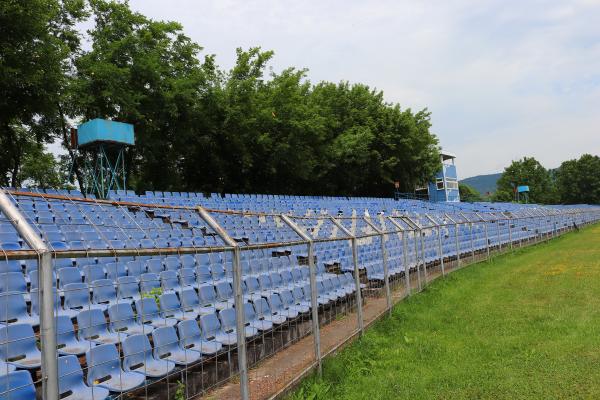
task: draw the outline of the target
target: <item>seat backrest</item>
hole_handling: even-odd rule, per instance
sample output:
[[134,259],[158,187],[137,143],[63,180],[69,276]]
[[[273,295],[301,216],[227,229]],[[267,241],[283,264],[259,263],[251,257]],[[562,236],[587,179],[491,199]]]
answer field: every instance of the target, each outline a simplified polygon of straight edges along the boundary
[[148,272],[155,273],[159,273],[163,271],[164,267],[161,259],[153,258],[148,260],[147,260],[146,264],[147,266]]
[[181,263],[183,268],[194,268],[196,264],[196,262],[193,256],[189,254],[185,254],[187,255],[182,255],[180,258]]
[[173,270],[167,270],[160,273],[161,285],[164,291],[165,290],[173,289],[179,286],[179,281],[177,276],[177,272]]
[[268,301],[270,308],[272,312],[277,312],[283,309],[285,307],[284,306],[281,299],[279,294],[271,294],[269,297],[269,301]]
[[139,286],[137,281],[135,277],[129,276],[125,276],[117,278],[117,295],[119,299],[126,298],[131,298],[139,295]]
[[64,286],[65,308],[76,308],[85,307],[90,304],[89,289],[88,285],[84,283],[71,283]]
[[70,317],[66,315],[60,315],[56,317],[57,346],[58,345],[60,349],[60,346],[72,340],[76,339],[74,327]]
[[107,277],[114,282],[120,277],[123,277],[127,275],[127,270],[125,266],[126,265],[121,262],[116,262],[112,263],[109,263],[105,265],[105,269],[107,273]]
[[[267,302],[264,298],[253,301],[255,312],[255,318],[263,318],[272,314],[269,306]],[[250,313],[247,313],[245,313],[247,320],[253,320]],[[245,304],[244,311],[248,310],[249,312],[249,308]]]
[[160,294],[159,299],[160,307],[163,312],[172,312],[181,310],[181,305],[179,299],[175,293],[165,293],[161,295]]
[[[284,290],[279,292],[279,296],[282,302],[282,306],[288,307],[294,304],[294,297],[291,291],[289,290]],[[270,305],[273,307],[273,304]]]
[[30,373],[24,370],[19,371],[15,371],[7,374],[0,375],[0,399],[5,400],[13,399],[14,400],[36,400],[36,391]]
[[204,265],[199,265],[201,266],[196,267],[196,279],[198,283],[203,283],[212,282],[213,278],[210,272],[209,267]]
[[201,332],[198,323],[194,320],[186,320],[180,322],[177,326],[178,332],[182,347],[186,348],[190,345],[195,341],[198,341],[201,337]]
[[187,310],[192,309],[196,307],[200,304],[198,296],[193,288],[189,288],[189,289],[182,290],[180,294],[180,300],[183,308]]
[[221,325],[219,320],[216,314],[212,313],[211,314],[201,315],[199,325],[200,323],[202,338],[211,340],[217,334],[219,330]]
[[130,276],[138,277],[140,276],[146,272],[146,266],[142,261],[138,260],[133,260],[135,261],[131,261],[127,262],[127,275]]
[[63,288],[66,285],[70,283],[79,283],[83,280],[80,272],[78,268],[74,267],[66,267],[58,269],[59,288]]
[[9,272],[1,274],[0,278],[0,293],[13,292],[25,293],[27,290],[27,285],[24,276],[22,272]]
[[119,352],[114,344],[103,344],[89,349],[86,353],[86,360],[88,365],[87,380],[88,385],[92,386],[95,381],[99,381],[108,376],[118,377],[121,371],[120,365]]
[[122,343],[122,348],[124,357],[123,362],[123,366],[126,371],[131,369],[131,367],[147,363],[147,359],[151,357],[152,349],[147,335],[141,334],[135,334],[127,337]]
[[69,355],[65,356],[58,357],[59,392],[61,396],[69,391],[74,392],[83,385],[83,373],[77,356],[73,355]]
[[112,330],[116,332],[126,330],[128,326],[132,325],[135,320],[134,314],[130,304],[128,303],[121,303],[110,306],[108,309],[108,313]]
[[178,271],[181,267],[181,263],[180,260],[176,257],[167,257],[165,260],[165,269],[168,270]]
[[162,327],[155,329],[152,333],[155,355],[159,358],[164,355],[171,352],[171,349],[178,347],[179,341],[174,327],[170,326]]
[[105,275],[103,267],[100,265],[87,265],[82,268],[83,269],[83,273],[85,280],[88,284],[101,279],[105,279]]
[[91,286],[93,293],[92,298],[94,303],[101,303],[110,301],[116,299],[116,291],[112,281],[109,279],[101,279],[92,282]]
[[28,315],[27,312],[27,306],[24,298],[22,294],[18,293],[0,293],[0,321],[9,322],[20,317],[24,317]]
[[221,300],[225,300],[229,299],[233,297],[233,292],[231,286],[228,282],[219,282],[216,287],[217,294],[219,299]]
[[80,338],[88,339],[91,338],[96,337],[107,332],[106,320],[102,311],[98,309],[82,310],[77,316],[77,321],[79,333]]
[[159,317],[159,309],[157,303],[153,297],[147,297],[135,301],[135,305],[138,316],[138,321],[140,318],[142,323],[150,322]]
[[141,293],[150,293],[153,289],[160,288],[160,282],[157,274],[151,273],[143,273],[140,278],[140,289]]
[[14,324],[0,328],[0,358],[3,360],[8,361],[12,359],[17,359],[31,352],[38,352],[35,334],[31,325],[27,324]]
[[179,279],[181,286],[193,286],[195,283],[195,273],[193,269],[191,268],[183,268],[178,272]]
[[202,304],[211,304],[215,302],[216,300],[216,295],[214,286],[210,284],[208,284],[200,286],[198,290],[199,298]]
[[[232,307],[219,311],[219,316],[221,324],[220,324],[223,331],[227,332],[227,331],[235,329],[236,325],[236,318],[235,311]],[[248,304],[250,303],[245,303]]]

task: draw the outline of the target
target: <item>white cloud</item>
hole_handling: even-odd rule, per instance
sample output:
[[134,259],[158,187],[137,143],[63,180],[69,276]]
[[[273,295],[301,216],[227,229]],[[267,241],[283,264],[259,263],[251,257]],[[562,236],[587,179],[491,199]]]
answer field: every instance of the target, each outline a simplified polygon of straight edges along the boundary
[[174,0],[167,3],[163,0],[132,0],[130,4],[135,9],[153,18],[180,21],[187,34],[204,47],[206,53],[216,53],[219,64],[228,68],[234,63],[234,48],[259,45],[275,51],[274,68],[279,69],[289,66],[308,67],[310,80],[319,80],[363,82],[384,90],[387,99],[415,109],[427,107],[432,111],[433,129],[444,147],[456,153],[459,172],[462,177],[499,171],[513,159],[532,154],[549,167],[556,167],[562,161],[585,152],[600,153],[600,3],[596,0],[560,1],[520,1],[491,0],[474,2],[465,0],[417,2],[413,1],[292,1]]

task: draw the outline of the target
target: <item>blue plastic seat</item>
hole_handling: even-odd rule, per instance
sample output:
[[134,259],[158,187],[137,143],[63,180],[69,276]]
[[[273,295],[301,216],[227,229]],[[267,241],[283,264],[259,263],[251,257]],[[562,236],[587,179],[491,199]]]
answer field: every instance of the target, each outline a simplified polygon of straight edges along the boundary
[[256,301],[262,298],[260,285],[258,279],[253,276],[247,276],[243,281],[242,288],[245,301]]
[[122,303],[113,305],[108,308],[108,314],[110,321],[110,330],[113,332],[129,335],[144,334],[149,334],[155,329],[150,325],[142,324],[137,321],[131,305],[127,303]]
[[163,271],[164,271],[164,266],[161,259],[153,258],[148,260],[147,261],[146,263],[148,272],[152,273],[159,274]]
[[[223,310],[219,312],[219,317],[221,324],[221,329],[223,333],[229,334],[236,335],[236,314],[234,308],[229,308]],[[245,318],[244,324],[245,328],[245,335],[247,338],[255,336],[258,334],[258,329],[255,327],[250,325],[249,321]],[[253,306],[248,303],[245,303],[251,307]],[[254,311],[252,308],[252,314]]]
[[89,348],[97,346],[95,343],[84,339],[78,339],[76,335],[74,327],[70,317],[64,315],[56,317],[57,343],[57,350],[60,355],[73,355],[78,356],[83,355]]
[[178,292],[181,290],[177,273],[173,270],[168,270],[160,273],[161,286],[163,293]]
[[246,321],[250,323],[250,325],[255,327],[261,331],[266,331],[272,328],[274,324],[278,325],[283,323],[287,320],[284,316],[278,315],[271,310],[267,301],[263,298],[258,300],[251,303],[253,304],[248,303],[244,304],[245,317]]
[[127,262],[126,266],[127,274],[125,275],[132,276],[139,278],[142,274],[146,273],[146,267],[145,263],[140,260],[133,260],[135,261],[131,261]]
[[299,312],[295,308],[284,305],[282,300],[279,294],[272,294],[268,299],[268,303],[273,314],[282,316],[286,318],[290,318],[292,319],[298,316]]
[[23,273],[19,271],[20,272],[8,272],[0,274],[0,294],[4,293],[13,292],[19,293],[24,295],[27,300],[28,296],[27,289],[27,284]]
[[200,285],[198,289],[199,300],[202,307],[213,307],[220,310],[227,308],[232,307],[234,302],[233,299],[228,299],[228,301],[219,301],[217,298],[214,286],[210,284]]
[[158,275],[153,273],[143,273],[140,278],[140,291],[142,294],[146,293],[150,293],[154,289],[160,289],[160,281]]
[[77,321],[79,333],[79,337],[99,344],[112,344],[119,343],[124,336],[117,333],[109,332],[104,314],[100,309],[93,309],[91,310],[85,310],[80,312],[77,317]]
[[178,365],[189,365],[198,361],[201,359],[201,353],[195,350],[182,348],[181,346],[174,327],[163,327],[155,330],[152,335],[154,346],[154,354],[157,359],[165,359],[173,362]]
[[81,366],[77,357],[73,355],[69,355],[58,358],[59,390],[60,400],[102,400],[109,397],[109,391],[101,387],[89,387],[84,381],[83,373]]
[[141,297],[139,289],[139,285],[137,279],[131,276],[122,276],[117,279],[117,301],[126,300],[133,301],[137,300]]
[[19,293],[0,293],[0,322],[7,324],[27,324],[33,326],[39,326],[39,317],[30,315],[27,311],[27,305],[24,296]]
[[222,344],[214,340],[205,340],[202,335],[201,331],[197,322],[190,320],[183,321],[177,325],[180,340],[183,347],[187,349],[191,349],[199,351],[203,354],[211,355],[219,352],[222,348]]
[[0,374],[0,400],[36,400],[36,392],[31,375],[28,371],[15,371],[8,374]]
[[91,349],[86,352],[86,359],[88,366],[87,383],[91,386],[98,386],[106,389],[110,391],[119,393],[131,390],[140,386],[145,382],[145,376],[137,372],[125,371],[121,368],[121,364],[118,350],[114,344],[104,344]]
[[[295,311],[300,314],[308,312],[310,310],[310,306],[305,304],[296,303],[293,292],[289,290],[284,290],[279,293],[282,302],[285,308]],[[295,288],[294,290],[298,289],[301,293],[301,288]]]
[[183,310],[187,312],[195,312],[201,315],[208,314],[216,312],[216,308],[212,305],[208,305],[204,306],[200,304],[200,300],[196,292],[193,288],[189,288],[181,291],[179,295],[182,307]]
[[72,283],[82,283],[82,277],[79,269],[75,267],[66,267],[58,269],[57,273],[59,282],[58,283],[58,288],[62,291],[65,285]]
[[64,307],[66,311],[77,311],[92,309],[104,309],[104,307],[91,303],[90,297],[90,293],[88,285],[84,283],[71,283],[64,286],[63,290],[64,296]]
[[41,367],[41,355],[40,351],[37,347],[35,334],[31,325],[27,324],[16,324],[7,326],[0,327],[0,359],[21,369],[37,369]]
[[[111,306],[117,303],[117,296],[115,287],[113,283],[110,279],[102,279],[93,281],[90,287],[92,290],[92,303],[106,310]],[[120,301],[128,301],[124,299]]]
[[123,361],[123,370],[141,373],[150,378],[159,378],[168,375],[176,366],[174,362],[167,360],[156,359],[153,355],[152,347],[147,336],[143,334],[129,336],[123,341],[122,346],[124,356]]
[[143,324],[152,326],[152,327],[156,328],[168,326],[173,326],[177,324],[178,320],[174,318],[166,318],[162,315],[154,298],[152,297],[148,297],[136,300],[135,304],[138,321]]
[[210,272],[209,266],[201,265],[197,267],[196,268],[196,282],[200,284],[207,283],[211,283],[213,282],[213,278]]
[[103,279],[106,277],[104,269],[101,265],[95,264],[89,264],[91,265],[86,265],[82,267],[83,276],[86,283],[90,284],[95,281]]
[[167,257],[165,260],[165,270],[169,270],[178,271],[181,267],[181,263],[178,257]]
[[184,310],[181,305],[180,301],[175,293],[166,293],[159,296],[159,302],[162,314],[166,318],[174,318],[180,321],[189,320],[196,320],[198,317],[198,312],[194,310]]
[[125,264],[118,262],[108,263],[104,266],[107,274],[107,278],[114,282],[117,282],[118,278],[127,276],[127,270]]
[[191,268],[183,268],[179,270],[178,274],[180,287],[185,289],[186,288],[191,288],[197,286],[196,284],[195,277],[195,273],[193,269]]

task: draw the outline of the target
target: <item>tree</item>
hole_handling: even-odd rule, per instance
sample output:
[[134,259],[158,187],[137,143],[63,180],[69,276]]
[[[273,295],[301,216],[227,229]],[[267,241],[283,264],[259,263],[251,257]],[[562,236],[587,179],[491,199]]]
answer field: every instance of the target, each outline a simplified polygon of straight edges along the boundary
[[477,202],[482,201],[482,198],[479,192],[475,189],[467,184],[459,183],[459,192],[461,201],[466,202]]
[[54,133],[52,121],[56,120],[58,100],[66,84],[66,71],[69,66],[69,58],[80,42],[74,25],[85,16],[83,0],[7,0],[0,3],[0,94],[0,174],[1,184],[16,186],[26,147],[31,142],[43,143],[52,141]]
[[35,143],[32,148],[25,154],[19,178],[19,183],[34,187],[59,189],[65,187],[66,177],[63,170],[61,172],[61,164],[56,159],[53,154],[45,151],[42,145]]
[[511,199],[516,187],[524,185],[529,186],[529,202],[535,203],[550,204],[557,202],[556,188],[548,170],[546,170],[534,157],[524,157],[522,160],[514,161],[504,171],[497,183],[497,188],[496,199],[505,198],[507,194],[511,194]]
[[556,172],[556,180],[561,202],[569,204],[600,204],[600,157],[588,154],[584,154],[578,160],[570,160],[563,162]]

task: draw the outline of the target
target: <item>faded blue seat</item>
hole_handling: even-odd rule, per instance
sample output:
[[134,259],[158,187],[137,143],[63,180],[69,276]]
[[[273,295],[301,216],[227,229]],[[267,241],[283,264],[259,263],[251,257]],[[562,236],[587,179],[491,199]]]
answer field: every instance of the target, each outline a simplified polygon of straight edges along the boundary
[[183,309],[179,300],[175,293],[166,293],[159,296],[159,301],[160,307],[162,314],[165,318],[174,318],[180,321],[189,320],[196,320],[198,317],[198,312],[193,310],[189,311]]
[[195,350],[187,349],[181,347],[174,327],[163,327],[155,330],[152,335],[154,346],[154,354],[156,358],[169,360],[179,365],[188,365],[196,362],[201,359],[201,353]]
[[122,370],[119,354],[118,350],[114,344],[104,344],[91,349],[86,352],[86,359],[88,366],[87,383],[91,386],[98,386],[107,389],[112,392],[124,392],[141,386],[145,381],[145,376],[137,372],[126,371]]
[[32,380],[31,375],[28,371],[15,371],[8,374],[4,374],[0,375],[0,400],[36,400],[36,391]]
[[139,322],[145,325],[149,325],[155,328],[169,326],[173,326],[177,324],[178,320],[174,318],[165,318],[160,311],[154,298],[150,297],[139,299],[135,301],[135,306],[137,313],[137,318]]
[[70,317],[64,315],[56,317],[57,343],[57,350],[60,355],[74,355],[78,356],[82,355],[90,348],[96,346],[96,343],[83,339],[79,339],[76,335],[74,327]]
[[83,373],[81,366],[77,357],[73,355],[69,355],[58,358],[59,390],[60,400],[102,400],[108,398],[110,391],[102,387],[89,387],[84,381]]
[[155,329],[150,325],[141,324],[137,321],[131,305],[127,303],[122,303],[113,305],[108,308],[108,314],[110,321],[110,330],[113,332],[129,335],[144,334],[149,334]]
[[91,310],[85,310],[80,312],[77,317],[77,320],[79,332],[79,337],[100,344],[114,344],[120,342],[121,338],[125,336],[115,333],[109,331],[104,314],[100,309],[93,309]]
[[[236,339],[236,316],[234,308],[229,308],[220,311],[219,314],[221,332],[229,335],[231,334]],[[245,337],[249,338],[257,335],[259,330],[255,327],[250,325],[248,320],[245,320]],[[252,305],[246,302],[251,308]],[[217,339],[218,341],[222,340]]]
[[141,297],[139,289],[139,284],[136,278],[132,276],[123,276],[118,278],[117,279],[117,300],[121,300],[124,299],[128,300],[133,301],[140,299]]
[[32,327],[28,324],[16,324],[7,326],[0,327],[0,358],[8,363],[13,365],[18,368],[25,369],[36,369],[41,367],[41,354],[36,343],[36,338]]
[[150,378],[158,378],[168,375],[175,367],[175,363],[167,360],[156,359],[153,355],[152,347],[147,336],[143,334],[128,336],[122,343],[122,347],[124,356],[123,361],[123,367],[125,371],[132,371],[141,373]]
[[5,324],[27,324],[33,326],[39,326],[39,317],[30,315],[27,311],[27,305],[23,295],[19,293],[0,293],[0,321]]
[[283,316],[283,317],[292,319],[298,316],[299,312],[295,308],[291,308],[288,306],[284,305],[282,300],[280,294],[272,294],[268,299],[268,303],[273,314]]
[[200,304],[200,300],[196,292],[192,287],[187,289],[183,290],[179,294],[182,307],[183,310],[187,312],[195,312],[201,315],[209,314],[216,312],[216,308],[211,305],[203,306]]
[[287,320],[284,316],[278,315],[272,312],[267,302],[263,297],[251,304],[249,303],[244,304],[245,319],[250,325],[255,327],[261,331],[266,331],[272,328],[274,324],[278,325],[283,323]]
[[211,340],[207,340],[204,338],[197,322],[190,320],[183,321],[177,325],[177,328],[182,346],[187,349],[191,349],[199,351],[203,354],[211,355],[219,352],[222,348],[222,344],[218,342],[214,338]]

